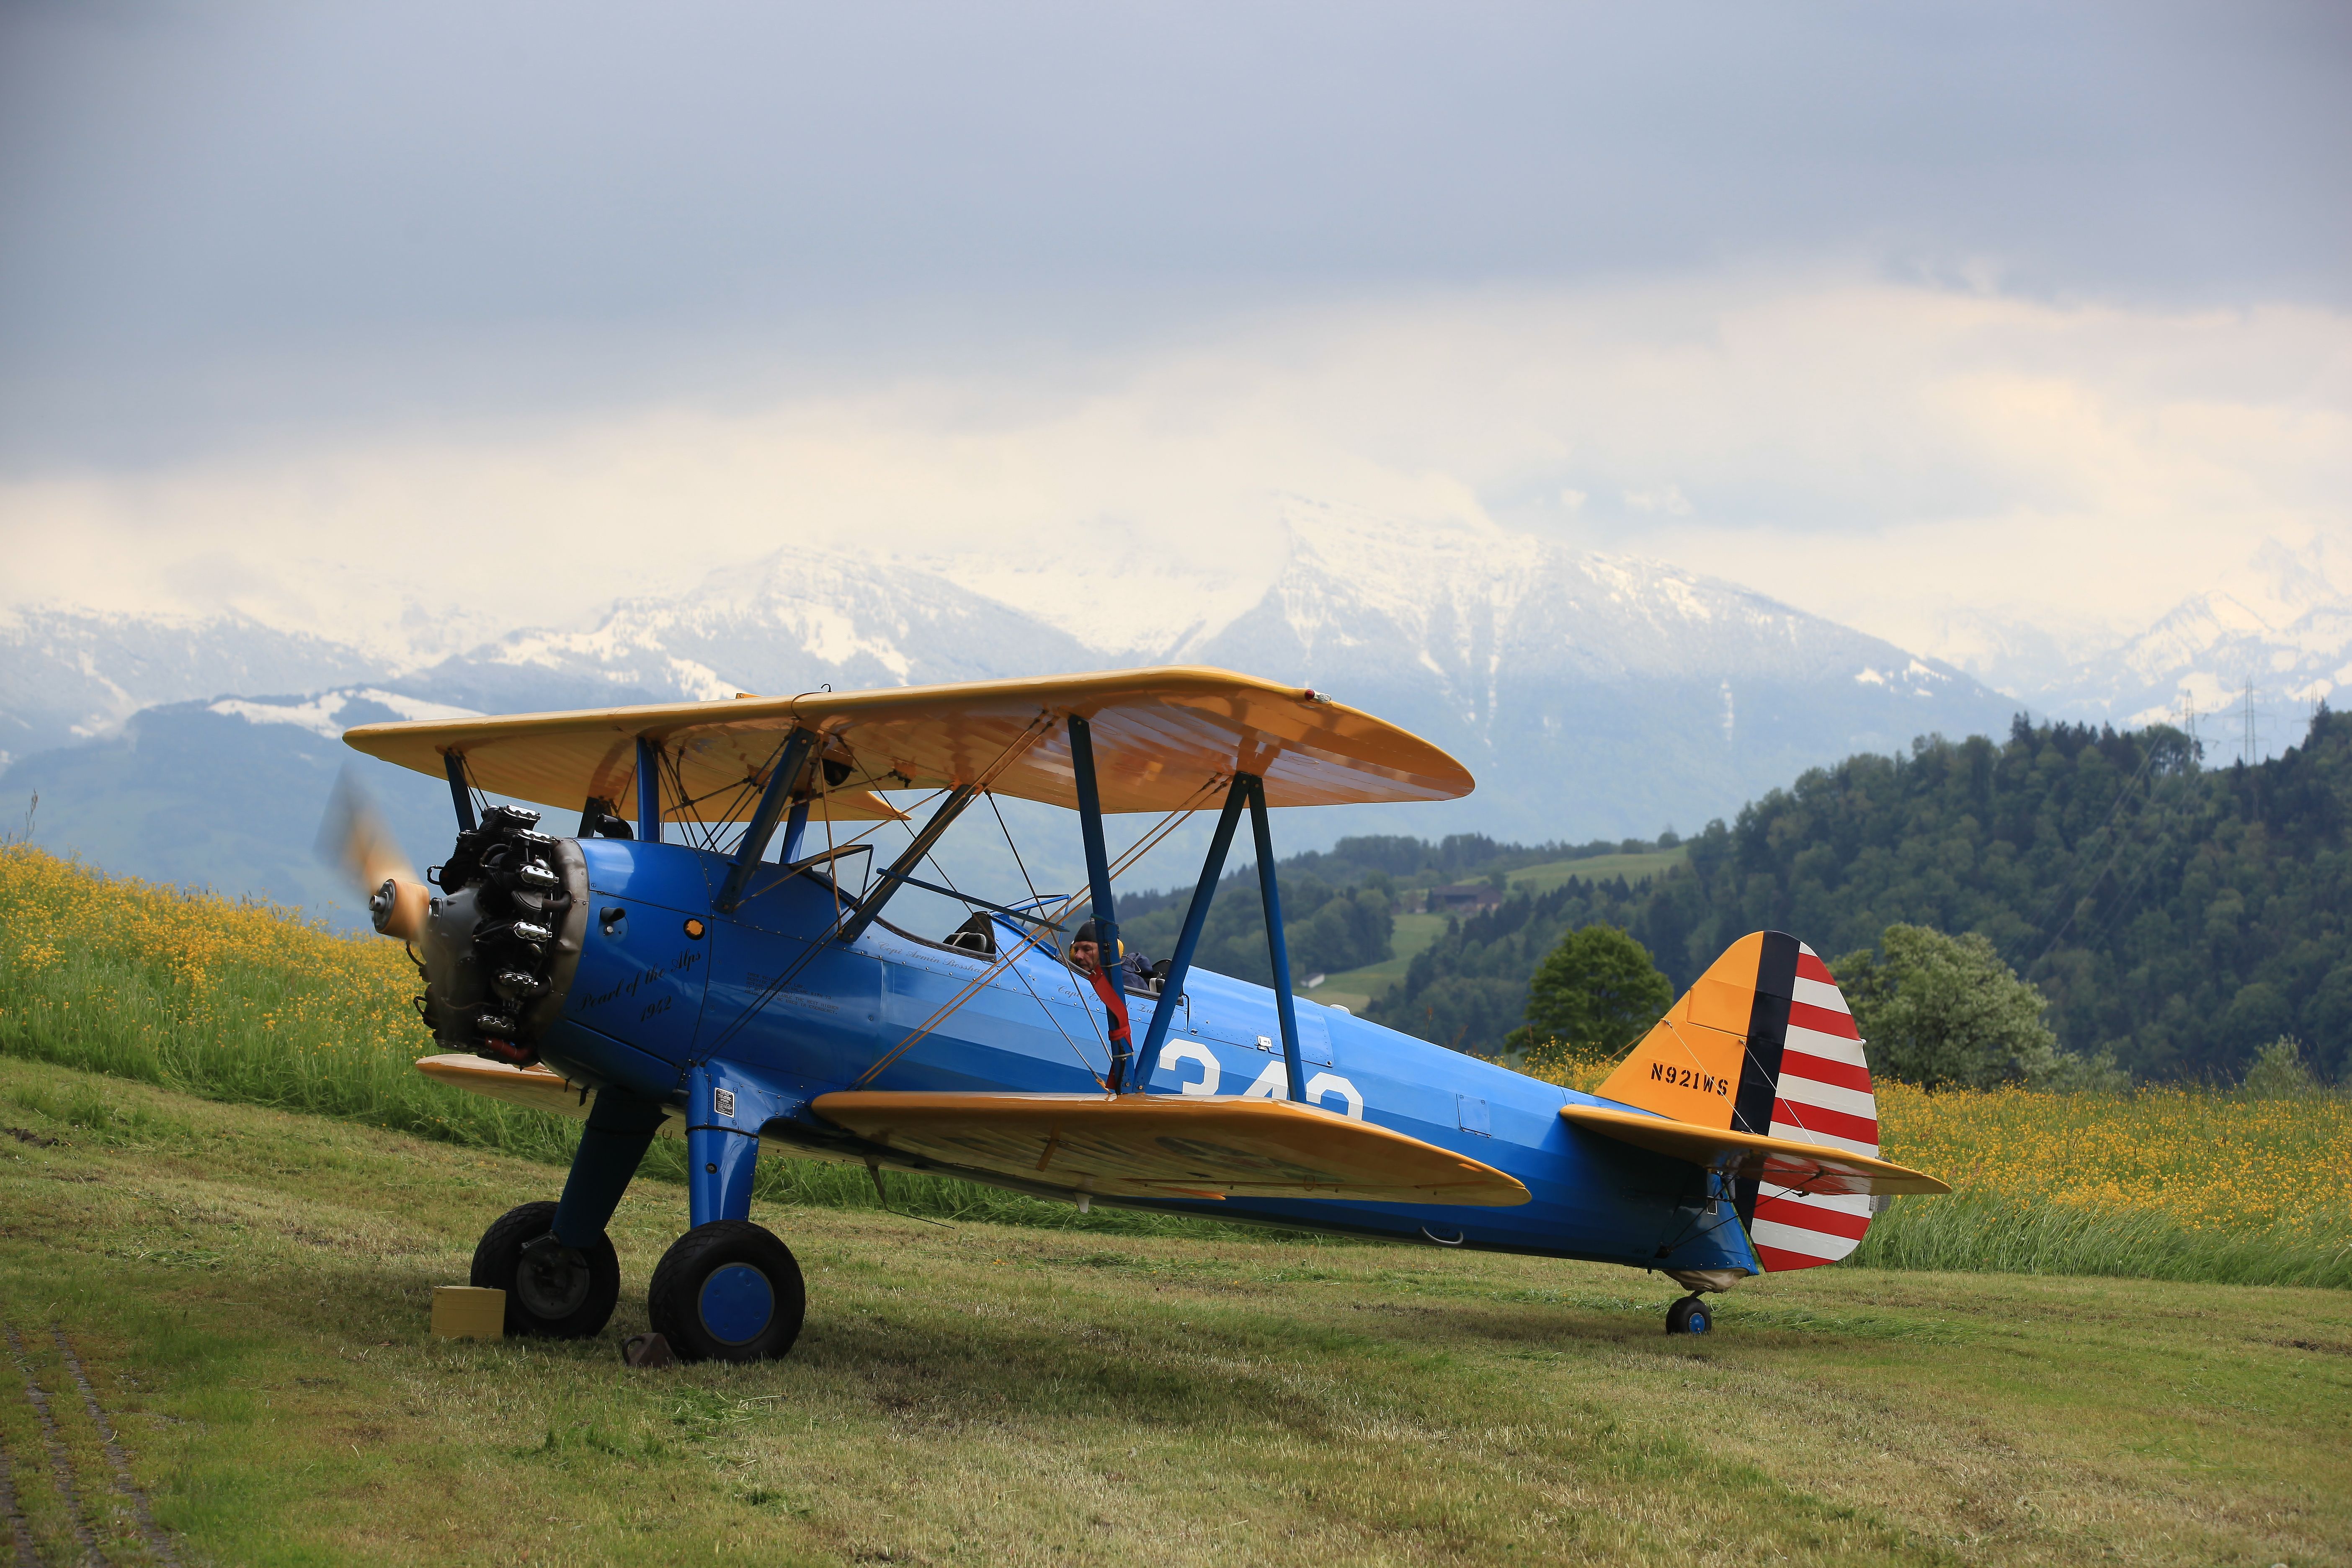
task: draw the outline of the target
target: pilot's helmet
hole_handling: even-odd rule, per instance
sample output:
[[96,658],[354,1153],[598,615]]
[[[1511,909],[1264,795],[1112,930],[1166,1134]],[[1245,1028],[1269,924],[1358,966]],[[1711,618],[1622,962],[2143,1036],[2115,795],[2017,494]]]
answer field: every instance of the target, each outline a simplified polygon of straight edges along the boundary
[[[1099,938],[1096,922],[1090,919],[1080,925],[1073,935],[1072,942],[1073,946],[1079,942],[1091,943],[1099,946]],[[1118,944],[1118,956],[1123,958],[1125,953],[1125,944],[1122,937]]]

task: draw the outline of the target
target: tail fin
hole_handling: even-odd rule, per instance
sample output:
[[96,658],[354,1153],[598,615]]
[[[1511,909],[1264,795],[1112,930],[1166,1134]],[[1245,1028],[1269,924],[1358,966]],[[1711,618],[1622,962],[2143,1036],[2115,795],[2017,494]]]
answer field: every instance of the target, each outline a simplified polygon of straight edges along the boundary
[[[1738,940],[1677,1002],[1596,1091],[1601,1097],[1708,1129],[1761,1135],[1877,1158],[1879,1131],[1863,1042],[1831,972],[1814,951],[1786,933],[1766,931]],[[1873,1199],[1863,1194],[1796,1192],[1764,1180],[1738,1183],[1738,1207],[1760,1262],[1772,1272],[1836,1262],[1857,1247],[1870,1222]]]

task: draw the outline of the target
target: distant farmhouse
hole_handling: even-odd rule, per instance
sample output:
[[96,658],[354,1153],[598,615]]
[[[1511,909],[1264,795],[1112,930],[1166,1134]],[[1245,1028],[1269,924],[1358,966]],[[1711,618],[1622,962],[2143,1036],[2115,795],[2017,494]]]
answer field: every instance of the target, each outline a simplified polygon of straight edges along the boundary
[[1501,889],[1487,881],[1434,887],[1426,891],[1424,909],[1429,913],[1472,913],[1501,904],[1504,896]]

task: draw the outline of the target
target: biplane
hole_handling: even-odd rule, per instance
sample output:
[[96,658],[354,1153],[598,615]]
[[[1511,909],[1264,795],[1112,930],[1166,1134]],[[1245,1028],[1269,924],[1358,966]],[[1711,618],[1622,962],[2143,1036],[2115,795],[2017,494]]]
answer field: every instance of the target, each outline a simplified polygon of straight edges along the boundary
[[[649,1281],[650,1321],[682,1358],[744,1361],[783,1355],[803,1325],[805,1282],[788,1246],[749,1216],[755,1164],[765,1154],[958,1176],[1087,1207],[1103,1204],[1421,1244],[1596,1260],[1663,1272],[1688,1292],[1666,1314],[1669,1332],[1707,1332],[1706,1296],[1751,1276],[1832,1262],[1851,1253],[1888,1194],[1947,1192],[1936,1179],[1881,1160],[1864,1044],[1821,957],[1790,935],[1765,931],[1735,942],[1591,1095],[1549,1084],[1299,997],[1291,984],[1269,813],[1286,806],[1454,800],[1473,790],[1471,774],[1438,747],[1318,692],[1202,668],[365,726],[344,736],[360,752],[446,780],[459,830],[446,860],[419,879],[362,810],[347,839],[378,931],[406,942],[423,974],[419,1011],[441,1050],[416,1064],[438,1081],[586,1121],[560,1197],[521,1205],[488,1226],[473,1258],[473,1283],[505,1289],[509,1332],[572,1338],[598,1333],[615,1307],[621,1276],[605,1226],[656,1135],[684,1137],[689,1225]],[[1001,795],[1073,810],[1087,877],[1076,893],[984,899],[955,886],[933,852],[960,816]],[[1120,942],[1113,879],[1194,812],[1216,816],[1173,954],[1150,964]],[[1246,816],[1275,984],[1248,984],[1193,965],[1207,911]],[[887,919],[905,889],[921,889],[968,912],[953,931],[919,931]],[[540,816],[491,797],[581,810],[572,837],[541,832]],[[1113,859],[1106,819],[1150,813],[1136,847]]]

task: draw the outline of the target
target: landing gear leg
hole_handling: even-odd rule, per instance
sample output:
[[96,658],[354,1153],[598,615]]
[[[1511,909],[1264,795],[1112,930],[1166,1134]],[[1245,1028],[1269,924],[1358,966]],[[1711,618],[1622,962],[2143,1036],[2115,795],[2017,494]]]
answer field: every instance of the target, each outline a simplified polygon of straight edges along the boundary
[[782,1356],[789,1351],[802,1327],[805,1310],[804,1284],[797,1261],[780,1239],[748,1218],[759,1147],[757,1130],[777,1108],[753,1084],[730,1075],[724,1065],[702,1064],[689,1076],[688,1121],[688,1188],[692,1228],[664,1256],[647,1289],[651,1324],[682,1360],[754,1361]]
[[506,1291],[506,1332],[520,1336],[585,1339],[602,1331],[614,1307],[619,1290],[619,1264],[604,1228],[665,1115],[663,1106],[607,1088],[595,1100],[560,1204],[541,1201],[510,1210],[486,1231],[473,1258],[470,1283]]
[[1700,1294],[1695,1293],[1675,1302],[1667,1311],[1665,1331],[1669,1334],[1705,1334],[1710,1332],[1713,1325],[1711,1312]]

